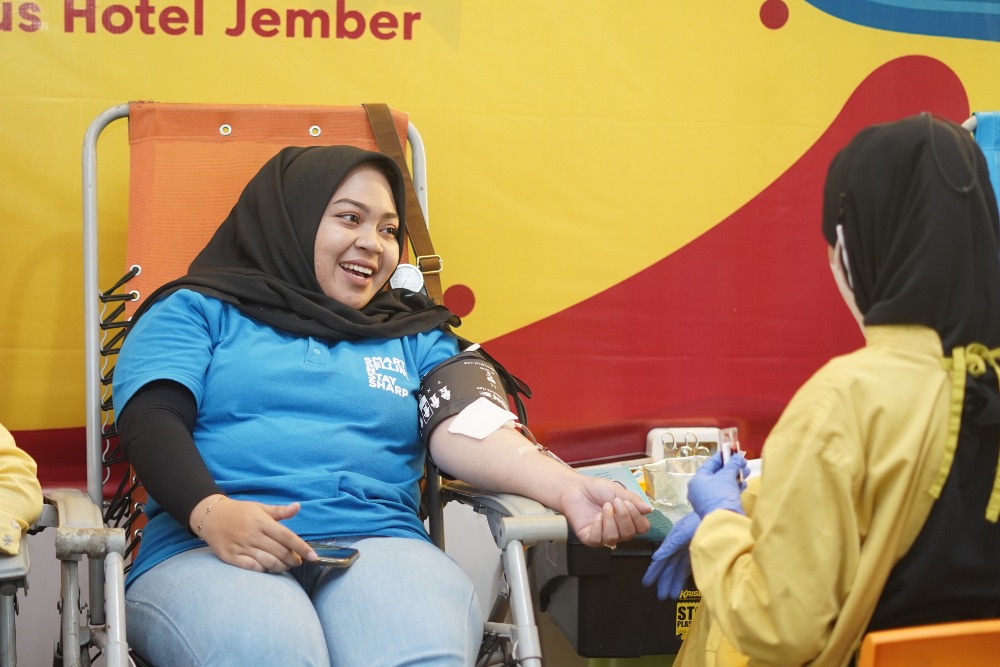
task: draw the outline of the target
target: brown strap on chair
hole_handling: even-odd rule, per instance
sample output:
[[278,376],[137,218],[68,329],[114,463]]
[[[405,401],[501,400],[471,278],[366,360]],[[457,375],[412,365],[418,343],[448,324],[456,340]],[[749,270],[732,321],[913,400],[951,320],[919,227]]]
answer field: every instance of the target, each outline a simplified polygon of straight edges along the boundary
[[414,188],[411,176],[388,105],[381,103],[364,104],[380,150],[395,159],[403,172],[406,192],[406,228],[416,257],[415,264],[424,276],[425,288],[429,297],[437,304],[442,304],[442,292],[440,275],[443,265],[441,257],[434,252],[428,228]]

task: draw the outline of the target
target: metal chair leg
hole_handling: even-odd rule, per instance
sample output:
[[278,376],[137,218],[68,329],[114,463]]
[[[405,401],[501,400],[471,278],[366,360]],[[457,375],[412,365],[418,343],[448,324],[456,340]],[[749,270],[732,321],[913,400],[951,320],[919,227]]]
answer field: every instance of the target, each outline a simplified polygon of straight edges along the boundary
[[16,667],[17,662],[15,618],[16,614],[16,597],[17,585],[5,583],[0,588],[0,667]]

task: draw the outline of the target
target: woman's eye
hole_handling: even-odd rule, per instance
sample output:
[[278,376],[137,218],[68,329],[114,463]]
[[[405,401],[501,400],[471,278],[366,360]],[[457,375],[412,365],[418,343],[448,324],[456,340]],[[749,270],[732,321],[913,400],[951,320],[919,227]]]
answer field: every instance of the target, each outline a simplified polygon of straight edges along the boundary
[[360,217],[354,213],[340,213],[339,217],[349,222],[353,223],[357,223],[360,221]]
[[387,227],[382,229],[382,234],[388,237],[396,238],[398,233],[398,228],[394,227]]

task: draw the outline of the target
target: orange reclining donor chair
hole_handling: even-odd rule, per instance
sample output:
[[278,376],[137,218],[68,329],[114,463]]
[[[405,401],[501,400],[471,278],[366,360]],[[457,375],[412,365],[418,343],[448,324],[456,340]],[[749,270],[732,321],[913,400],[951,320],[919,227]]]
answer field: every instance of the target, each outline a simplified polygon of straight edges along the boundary
[[[234,204],[242,188],[264,162],[288,145],[348,144],[392,154],[413,177],[407,203],[407,228],[415,255],[409,260],[424,277],[427,294],[440,302],[440,257],[434,254],[426,228],[426,169],[422,140],[407,115],[380,104],[332,107],[162,104],[142,102],[111,107],[96,118],[88,130],[84,145],[84,213],[88,482],[88,496],[104,509],[104,522],[128,533],[124,568],[141,535],[143,493],[141,483],[131,475],[118,447],[110,394],[115,357],[127,330],[127,319],[142,298],[163,283],[185,274],[194,255],[202,248]],[[498,548],[502,572],[499,598],[487,623],[480,664],[541,665],[541,651],[526,571],[525,547],[543,540],[566,541],[568,528],[563,517],[527,499],[505,494],[483,494],[456,481],[441,485],[440,477],[431,469],[426,484],[429,532],[434,543],[444,548],[443,502],[458,499],[486,517]],[[97,141],[107,126],[120,118],[128,118],[129,152],[127,247],[123,264],[128,270],[110,289],[102,289],[98,272]],[[103,585],[115,589],[114,626],[123,627],[122,567],[108,575],[92,565],[89,611],[92,618],[104,623]],[[128,664],[124,639],[102,650],[108,666]],[[79,639],[85,652],[89,642]]]
[[873,632],[866,635],[861,646],[857,667],[986,667],[996,665],[1000,659],[1000,619],[990,619],[907,627]]

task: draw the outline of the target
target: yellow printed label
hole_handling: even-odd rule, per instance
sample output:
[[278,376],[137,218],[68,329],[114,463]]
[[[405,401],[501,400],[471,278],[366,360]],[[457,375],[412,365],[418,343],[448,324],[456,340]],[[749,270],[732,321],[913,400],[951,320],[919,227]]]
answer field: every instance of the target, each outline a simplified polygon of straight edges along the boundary
[[700,591],[694,590],[683,590],[678,599],[676,607],[675,635],[680,636],[682,640],[685,638],[701,601],[701,595]]

